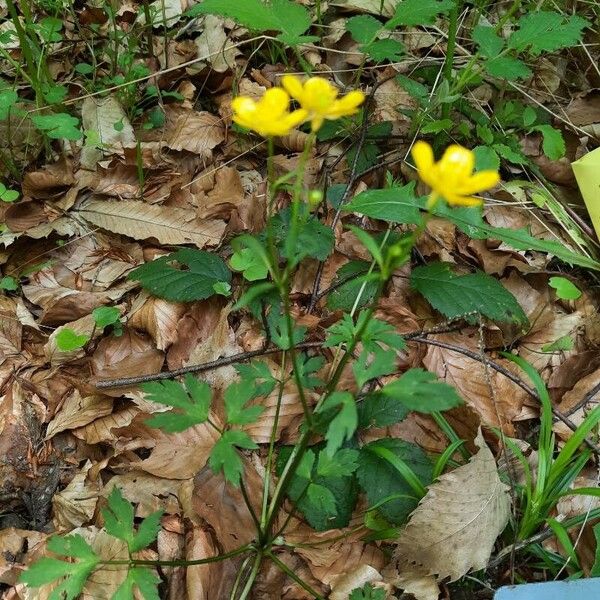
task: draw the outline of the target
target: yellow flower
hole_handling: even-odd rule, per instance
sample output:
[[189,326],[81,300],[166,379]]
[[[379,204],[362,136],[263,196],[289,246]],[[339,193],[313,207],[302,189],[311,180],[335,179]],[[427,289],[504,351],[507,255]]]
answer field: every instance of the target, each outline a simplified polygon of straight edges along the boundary
[[438,197],[443,197],[450,205],[465,206],[475,206],[481,204],[481,200],[472,196],[494,187],[499,183],[500,179],[499,173],[491,169],[473,173],[475,157],[472,151],[459,145],[451,145],[445,151],[442,157],[438,162],[434,162],[433,150],[429,144],[423,141],[417,141],[412,150],[412,154],[419,176],[432,190],[429,205],[433,205]]
[[231,105],[233,112],[233,121],[245,128],[252,130],[265,137],[276,136],[283,136],[288,134],[301,123],[306,120],[308,113],[303,109],[289,111],[290,96],[281,88],[275,87],[267,90],[259,101],[246,96],[239,96],[233,99]]
[[284,75],[281,84],[291,97],[297,100],[302,108],[308,112],[307,119],[311,121],[312,131],[318,131],[325,119],[334,120],[344,116],[354,115],[358,110],[358,106],[364,101],[364,95],[361,91],[355,90],[338,99],[338,90],[324,78],[318,77],[312,77],[302,83],[300,79],[292,75]]

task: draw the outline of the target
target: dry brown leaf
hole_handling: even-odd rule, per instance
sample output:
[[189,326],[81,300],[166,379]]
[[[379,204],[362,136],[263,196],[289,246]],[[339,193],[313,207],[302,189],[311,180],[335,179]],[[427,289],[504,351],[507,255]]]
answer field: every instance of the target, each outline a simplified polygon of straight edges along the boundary
[[99,485],[88,480],[88,476],[92,463],[88,460],[86,463],[65,488],[55,494],[52,499],[53,509],[53,521],[56,531],[69,531],[90,521],[94,515],[99,494]]
[[[507,435],[514,435],[514,428],[512,422],[521,412],[524,402],[529,399],[525,391],[503,375],[489,367],[486,374],[485,365],[458,352],[430,345],[423,360],[424,366],[447,383],[455,387],[468,406],[479,414],[484,425],[502,428]],[[473,352],[479,353],[479,342],[477,332],[463,333],[433,335],[430,338],[468,349]],[[505,359],[493,359],[511,372],[517,370],[513,363]]]
[[[255,525],[242,496],[240,489],[233,486],[226,481],[221,473],[216,474],[207,466],[198,473],[194,479],[194,490],[192,500],[192,506],[195,516],[205,520],[215,532],[216,540],[224,552],[232,551],[242,545],[250,542],[254,539],[256,532]],[[244,472],[242,476],[250,499],[253,504],[255,514],[260,514],[260,505],[262,489],[262,479],[251,464],[244,459]]]
[[[91,359],[91,368],[97,379],[110,379],[128,376],[152,374],[160,371],[164,361],[164,353],[156,349],[150,337],[126,327],[120,337],[112,336],[103,338],[99,343]],[[120,395],[123,393],[108,390],[107,395]]]
[[46,534],[36,531],[31,531],[10,527],[6,527],[0,530],[0,547],[2,550],[0,553],[0,584],[13,585],[15,584],[23,569],[22,563],[28,552],[46,538]]
[[[582,403],[587,394],[591,392],[596,386],[600,384],[600,369],[584,377],[576,383],[572,389],[564,394],[558,408],[562,413],[569,417],[575,425],[580,425],[585,419],[586,415],[597,406],[600,401],[600,394],[597,393],[586,402]],[[565,440],[571,437],[574,432],[561,421],[557,421],[553,427],[554,431],[563,439]]]
[[78,390],[73,390],[71,394],[65,399],[61,407],[47,427],[46,439],[50,439],[60,432],[70,429],[75,429],[86,425],[97,419],[105,416],[111,414],[113,405],[113,400],[109,397],[98,395],[89,396],[82,398]]
[[[29,172],[23,176],[22,191],[23,196],[37,199],[44,198],[54,198],[62,196],[66,188],[75,184],[76,180],[73,173],[73,164],[71,160],[65,159],[61,159],[55,163],[48,165],[37,171]],[[63,205],[62,208],[68,208]]]
[[[219,598],[229,598],[241,561],[237,559],[188,567],[186,578],[187,600],[215,600]],[[219,548],[214,542],[208,532],[201,528],[194,527],[187,538],[186,545],[186,560],[195,560],[210,557],[219,554]]]
[[155,342],[158,350],[166,350],[173,342],[177,338],[178,332],[177,323],[186,309],[186,304],[170,302],[159,298],[148,296],[145,292],[137,302],[138,306],[133,308],[131,315],[128,321],[128,325],[136,329],[142,330],[150,334]]
[[93,200],[83,205],[76,213],[91,223],[106,230],[140,240],[154,238],[162,244],[177,245],[194,243],[198,248],[203,248],[208,245],[215,246],[220,242],[225,229],[225,222],[217,220],[199,220],[193,212],[182,209],[156,205],[150,205],[144,202],[131,200],[121,201],[113,201]]
[[[174,479],[188,479],[195,476],[205,465],[212,449],[219,437],[219,433],[208,423],[204,423],[193,426],[180,433],[168,434],[159,429],[151,428],[143,424],[148,415],[140,415],[135,421],[119,432],[119,442],[115,445],[120,451],[144,448],[152,450],[148,458],[137,460],[132,459],[128,461],[129,468],[140,469],[161,478]],[[219,423],[218,417],[211,414],[210,418],[213,423]]]
[[208,112],[200,112],[172,104],[165,106],[165,130],[166,134],[165,143],[171,150],[185,150],[206,158],[210,157],[212,149],[225,140],[225,128],[222,120]]
[[365,584],[370,583],[378,582],[382,581],[382,576],[378,571],[369,565],[359,565],[357,568],[339,577],[332,586],[331,594],[328,596],[329,600],[347,600],[351,592],[356,588],[362,588]]
[[73,435],[91,445],[103,442],[114,442],[117,438],[117,431],[129,425],[139,413],[139,409],[132,407],[128,407],[98,419],[85,426],[72,431]]
[[219,73],[223,73],[234,68],[236,57],[240,54],[240,50],[231,42],[229,37],[224,30],[224,19],[214,15],[206,15],[204,19],[204,29],[201,35],[194,40],[197,47],[197,57],[206,59],[188,68],[189,74],[195,74],[210,65],[211,69]]
[[[485,569],[496,540],[508,522],[510,511],[508,488],[499,478],[494,458],[479,431],[476,443],[480,449],[467,464],[441,476],[429,488],[427,493],[410,517],[398,540],[393,559],[393,568],[397,573],[395,584],[403,575],[415,579],[423,577],[427,582],[432,575],[441,580],[449,577],[453,582],[472,570]],[[417,600],[429,600],[430,595],[422,594]]]
[[[98,142],[94,145],[87,143],[83,146],[80,161],[83,168],[93,170],[104,154],[122,153],[125,147],[135,147],[136,143],[135,134],[126,114],[117,98],[112,95],[103,98],[93,97],[86,97],[82,105],[82,123],[84,131],[89,134],[94,133],[93,139]],[[119,129],[114,126],[120,124]]]

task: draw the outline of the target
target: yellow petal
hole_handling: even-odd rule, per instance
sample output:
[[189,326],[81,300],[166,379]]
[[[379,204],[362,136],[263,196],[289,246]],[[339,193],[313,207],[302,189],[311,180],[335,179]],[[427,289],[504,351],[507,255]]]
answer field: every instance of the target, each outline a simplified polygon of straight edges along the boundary
[[316,116],[311,119],[311,128],[313,132],[315,132],[319,130],[322,125],[324,121],[324,117],[319,115]]
[[281,85],[287,92],[291,97],[301,102],[303,97],[303,86],[301,80],[297,77],[293,75],[284,75],[281,80]]
[[444,197],[448,203],[452,206],[468,206],[466,207],[478,206],[482,204],[482,200],[474,197],[466,196],[462,196],[458,194],[452,193],[447,193]]
[[274,87],[267,90],[263,96],[259,104],[260,110],[266,113],[272,113],[271,117],[275,118],[288,110],[290,97],[286,91],[278,87]]
[[256,105],[255,101],[251,98],[246,96],[238,96],[232,100],[231,105],[232,109],[234,113],[243,114],[247,114],[256,110]]
[[469,150],[459,145],[454,144],[447,148],[438,164],[440,173],[451,178],[455,181],[459,181],[472,175],[474,164],[474,154]]
[[327,112],[327,118],[332,119],[338,118],[342,116],[349,116],[356,113],[360,104],[364,101],[364,94],[359,91],[352,91],[342,98],[334,102]]
[[427,142],[421,141],[417,141],[412,148],[412,155],[418,172],[422,180],[424,174],[431,170],[434,164],[434,157],[432,148]]
[[285,118],[285,122],[287,126],[290,130],[294,128],[306,120],[308,116],[308,112],[304,109],[298,109],[288,114]]
[[338,95],[337,89],[328,81],[321,77],[311,77],[304,83],[304,94],[302,106],[310,110],[323,113],[327,111]]
[[459,185],[457,191],[464,195],[469,195],[476,194],[494,187],[500,182],[500,176],[496,171],[486,170],[474,174]]

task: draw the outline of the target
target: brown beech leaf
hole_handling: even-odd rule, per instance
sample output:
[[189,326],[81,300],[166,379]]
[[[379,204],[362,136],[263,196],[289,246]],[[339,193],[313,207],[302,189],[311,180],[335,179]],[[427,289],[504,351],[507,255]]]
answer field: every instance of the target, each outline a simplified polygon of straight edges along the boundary
[[225,228],[225,222],[218,220],[199,220],[193,212],[178,208],[156,205],[151,205],[141,201],[129,200],[122,201],[100,200],[92,200],[81,207],[76,213],[91,223],[106,230],[121,234],[136,239],[156,238],[161,244],[179,245],[192,243],[199,248],[218,245],[223,235]]
[[[215,474],[207,465],[194,477],[194,488],[192,500],[193,516],[199,517],[207,522],[215,532],[216,540],[225,553],[252,541],[257,533],[250,513],[245,503],[240,489],[233,486],[226,481],[221,473]],[[245,468],[242,477],[256,514],[260,514],[260,505],[262,490],[262,479],[251,464],[243,458]]]
[[[571,419],[572,422],[579,426],[583,422],[587,414],[597,406],[600,401],[600,395],[597,393],[590,398],[587,402],[584,402],[586,395],[592,391],[596,386],[600,385],[600,369],[599,369],[579,380],[572,389],[564,394],[558,407],[560,411]],[[574,432],[562,422],[558,421],[553,426],[554,431],[564,440],[569,439]]]
[[[99,379],[110,379],[129,376],[153,374],[161,370],[164,360],[164,354],[154,347],[153,341],[148,337],[129,328],[125,328],[122,335],[118,337],[114,336],[103,338],[98,345],[91,359],[91,366],[93,374]],[[109,391],[109,396],[114,393]]]
[[476,443],[480,449],[467,463],[441,476],[429,488],[427,493],[410,517],[397,542],[390,569],[394,569],[393,583],[403,588],[403,578],[407,577],[412,583],[410,590],[420,600],[428,600],[433,596],[424,593],[416,594],[414,584],[420,579],[431,583],[431,577],[455,581],[471,570],[485,569],[496,540],[508,522],[510,511],[508,488],[499,478],[494,458],[479,431]]
[[60,432],[71,429],[75,429],[84,426],[101,417],[111,414],[113,405],[113,400],[107,396],[95,395],[82,398],[78,390],[73,390],[71,394],[67,397],[58,411],[48,425],[45,439],[50,439]]
[[171,150],[185,150],[204,157],[210,157],[212,149],[225,140],[225,128],[222,120],[208,112],[200,112],[172,104],[165,106],[165,130],[166,134],[165,143]]
[[99,493],[99,484],[88,480],[88,476],[92,463],[88,461],[64,489],[54,495],[52,499],[53,509],[53,522],[57,531],[70,531],[74,528],[81,526],[90,521],[94,515]]
[[[188,567],[186,578],[187,600],[211,600],[219,598],[229,598],[241,561],[237,560],[229,560]],[[187,537],[186,542],[186,560],[194,560],[211,557],[220,554],[219,547],[212,539],[209,533],[200,527],[194,527]]]
[[139,409],[132,407],[128,407],[103,417],[99,418],[84,426],[72,431],[73,435],[91,445],[103,442],[113,442],[117,439],[119,430],[128,426],[139,413]]
[[[458,352],[430,345],[423,360],[424,366],[447,383],[455,387],[468,406],[480,415],[483,425],[501,427],[507,435],[514,435],[514,428],[512,422],[521,412],[524,402],[529,399],[526,392],[506,377],[490,368],[486,374],[485,365]],[[430,338],[465,348],[473,352],[479,353],[478,335],[476,331],[468,335],[464,333],[440,334]],[[508,370],[516,371],[516,367],[507,359],[493,359]]]
[[145,294],[142,297],[143,304],[138,308],[134,308],[133,312],[128,321],[129,326],[145,331],[151,335],[159,350],[166,350],[176,338],[178,334],[178,330],[177,325],[186,308],[185,304],[171,302],[155,297],[150,297]]

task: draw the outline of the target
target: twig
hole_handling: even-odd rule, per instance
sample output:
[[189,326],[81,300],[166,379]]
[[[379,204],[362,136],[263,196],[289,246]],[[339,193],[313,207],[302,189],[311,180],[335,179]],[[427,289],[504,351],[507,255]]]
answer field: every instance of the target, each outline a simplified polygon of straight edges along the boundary
[[[413,341],[439,347],[462,354],[479,362],[483,362],[478,353],[465,348],[437,340],[434,340],[422,337],[412,337]],[[540,402],[540,399],[536,391],[530,387],[518,377],[501,365],[487,358],[488,366],[505,376],[529,394],[533,398]],[[576,431],[577,425],[561,412],[553,406],[552,411],[555,417],[561,421],[573,431]],[[583,441],[600,457],[600,448],[592,441],[586,437]]]
[[[221,367],[248,360],[260,356],[273,354],[283,351],[278,347],[262,349],[252,351],[244,352],[204,363],[194,365],[190,365],[179,369],[161,372],[153,374],[136,376],[107,380],[101,380],[96,383],[96,389],[105,389],[121,387],[153,381],[173,378],[184,374],[207,371],[217,369]],[[322,347],[322,342],[307,342],[296,345],[296,349],[304,349],[318,347]]]

